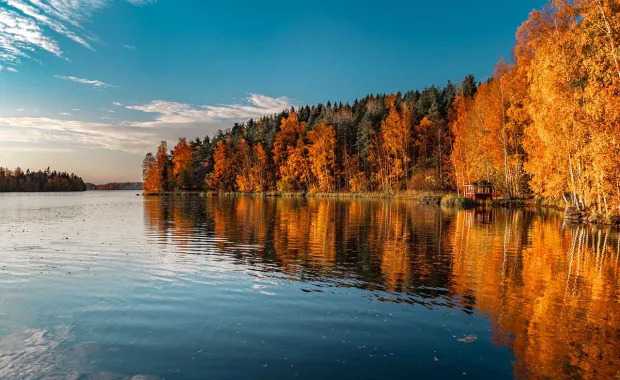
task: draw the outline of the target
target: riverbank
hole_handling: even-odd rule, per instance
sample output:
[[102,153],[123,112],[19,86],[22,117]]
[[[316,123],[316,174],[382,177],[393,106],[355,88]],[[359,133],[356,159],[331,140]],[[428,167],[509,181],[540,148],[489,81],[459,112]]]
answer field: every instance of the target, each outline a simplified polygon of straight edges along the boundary
[[440,204],[442,198],[449,194],[448,192],[433,192],[411,191],[404,191],[391,193],[381,192],[349,193],[342,192],[336,193],[320,193],[298,192],[279,192],[275,191],[256,193],[228,192],[210,192],[188,191],[176,191],[172,192],[144,193],[142,194],[147,197],[156,196],[176,196],[180,197],[187,196],[193,196],[214,197],[218,196],[231,197],[272,197],[295,198],[335,198],[348,199],[352,198],[363,199],[383,199],[414,200],[422,203],[431,204]]
[[376,199],[409,200],[423,204],[436,205],[447,208],[468,209],[479,207],[519,208],[534,207],[550,208],[565,212],[567,222],[576,223],[620,226],[620,217],[616,216],[607,217],[597,213],[590,213],[582,211],[578,213],[572,208],[566,208],[562,203],[537,199],[498,199],[482,201],[461,197],[454,193],[448,192],[430,192],[410,190],[391,193],[379,192],[353,193],[318,193],[296,192],[280,192],[274,191],[258,193],[221,192],[180,191],[156,193],[143,193],[144,196],[164,196],[185,197],[190,196],[213,197],[271,197],[294,198],[320,198],[343,199]]
[[491,201],[479,201],[463,197],[459,197],[456,193],[437,191],[426,191],[406,190],[408,191],[391,192],[375,192],[353,193],[344,192],[324,193],[296,192],[281,192],[273,191],[257,193],[227,192],[213,192],[183,191],[152,193],[143,193],[144,196],[173,196],[178,197],[191,196],[214,197],[271,197],[294,198],[319,198],[342,199],[376,199],[409,200],[424,204],[435,205],[440,205],[445,207],[462,208],[471,208],[483,206],[508,207],[514,208],[519,207],[525,207],[529,205],[525,200],[502,200],[498,199]]

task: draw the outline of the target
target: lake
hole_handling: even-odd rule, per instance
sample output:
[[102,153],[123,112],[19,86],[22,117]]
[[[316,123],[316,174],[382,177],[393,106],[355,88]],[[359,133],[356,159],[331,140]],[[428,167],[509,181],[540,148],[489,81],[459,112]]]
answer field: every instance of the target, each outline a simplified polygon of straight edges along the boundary
[[620,238],[613,229],[563,225],[561,215],[551,210],[451,210],[400,201],[229,197],[145,198],[132,192],[89,192],[77,194],[0,194],[0,378],[161,379],[266,379],[489,378],[581,378],[616,379],[620,377]]

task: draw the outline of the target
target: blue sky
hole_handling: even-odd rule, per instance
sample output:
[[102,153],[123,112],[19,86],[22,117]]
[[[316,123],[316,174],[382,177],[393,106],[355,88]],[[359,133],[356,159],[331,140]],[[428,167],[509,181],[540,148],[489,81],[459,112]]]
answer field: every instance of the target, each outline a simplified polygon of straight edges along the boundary
[[544,5],[544,0],[523,0],[508,2],[446,0],[442,2],[413,1],[395,2],[364,1],[286,1],[128,0],[0,0],[0,166],[38,169],[48,167],[72,171],[93,182],[140,180],[142,156],[164,138],[172,145],[178,136],[203,137],[240,120],[276,112],[291,105],[336,101],[352,101],[369,93],[404,91],[459,80],[471,72],[480,80],[488,78],[500,56],[509,59],[516,29],[527,17],[529,12]]

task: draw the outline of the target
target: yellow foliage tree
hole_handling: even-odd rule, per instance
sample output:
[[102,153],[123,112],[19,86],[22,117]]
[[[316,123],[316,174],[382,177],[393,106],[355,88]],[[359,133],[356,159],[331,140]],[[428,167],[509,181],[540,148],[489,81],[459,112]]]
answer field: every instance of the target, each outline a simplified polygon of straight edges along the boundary
[[236,177],[232,167],[232,153],[230,147],[230,143],[227,139],[226,140],[218,141],[214,150],[213,155],[214,164],[213,171],[206,181],[209,188],[218,191],[232,191]]
[[336,146],[336,133],[333,126],[327,126],[324,121],[321,121],[315,130],[308,132],[307,137],[309,142],[308,151],[308,161],[313,175],[313,179],[310,190],[320,192],[329,192],[334,191],[335,187],[335,174],[334,176],[336,156],[335,152]]
[[408,179],[409,171],[409,164],[411,160],[409,153],[411,141],[411,115],[409,110],[403,102],[398,108],[394,103],[394,97],[390,96],[386,98],[386,105],[389,106],[389,112],[386,118],[381,124],[381,132],[375,136],[372,146],[371,156],[370,158],[374,165],[375,169],[374,175],[376,180],[384,191],[401,190]]

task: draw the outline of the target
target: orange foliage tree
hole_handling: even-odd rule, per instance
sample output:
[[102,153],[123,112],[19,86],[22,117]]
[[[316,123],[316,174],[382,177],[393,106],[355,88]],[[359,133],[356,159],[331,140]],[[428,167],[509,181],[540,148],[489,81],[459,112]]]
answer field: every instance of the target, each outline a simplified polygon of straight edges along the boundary
[[234,189],[234,185],[236,178],[234,171],[232,169],[232,154],[230,146],[230,141],[226,140],[222,140],[217,142],[216,146],[213,153],[213,160],[214,162],[213,171],[207,179],[206,184],[210,189],[218,191],[231,191]]
[[174,166],[173,172],[177,188],[184,189],[188,189],[191,185],[191,176],[194,165],[193,156],[193,150],[190,144],[188,144],[186,138],[180,138],[173,150],[172,157],[173,166]]
[[260,143],[251,148],[246,140],[242,139],[237,145],[237,149],[235,162],[237,175],[236,176],[236,187],[237,191],[248,193],[255,192],[264,192],[267,188],[267,179],[265,169],[267,162],[267,155]]
[[299,121],[297,113],[291,112],[287,117],[282,119],[280,130],[275,137],[273,153],[273,158],[276,168],[277,188],[281,191],[305,190],[309,179],[309,169],[307,159],[306,145],[303,140],[303,133],[305,128],[305,124]]
[[388,96],[385,101],[386,105],[389,109],[388,115],[385,120],[381,122],[381,129],[380,134],[377,134],[373,142],[373,149],[371,155],[371,160],[374,164],[376,169],[375,173],[375,178],[384,191],[401,190],[408,179],[410,158],[409,152],[411,141],[411,117],[410,112],[404,103],[398,107],[395,103],[395,96]]
[[334,175],[336,155],[335,156],[336,142],[336,133],[333,126],[327,126],[323,121],[313,130],[308,132],[307,137],[309,142],[308,151],[308,160],[313,177],[309,190],[321,192],[330,192],[335,190],[335,175]]
[[532,12],[528,20],[519,28],[514,53],[515,61],[512,66],[500,61],[492,79],[480,87],[473,100],[469,101],[462,96],[455,101],[451,121],[451,129],[455,140],[451,158],[455,171],[454,175],[459,186],[480,179],[491,180],[500,189],[513,196],[523,196],[526,190],[524,181],[529,177],[529,187],[535,196],[551,200],[561,200],[591,214],[598,214],[608,219],[620,213],[620,70],[618,42],[620,38],[620,14],[617,0],[583,0],[577,1],[553,0],[542,10]]
[[143,178],[144,184],[143,189],[145,193],[159,193],[172,190],[173,184],[170,180],[173,175],[169,161],[168,150],[166,141],[161,141],[155,156],[150,153],[147,154],[143,162]]
[[143,189],[144,193],[154,193],[160,191],[160,184],[156,177],[156,160],[152,153],[148,152],[143,161],[142,167],[143,171]]

